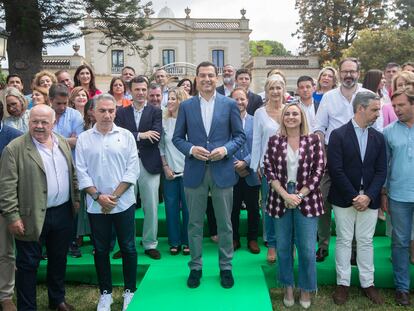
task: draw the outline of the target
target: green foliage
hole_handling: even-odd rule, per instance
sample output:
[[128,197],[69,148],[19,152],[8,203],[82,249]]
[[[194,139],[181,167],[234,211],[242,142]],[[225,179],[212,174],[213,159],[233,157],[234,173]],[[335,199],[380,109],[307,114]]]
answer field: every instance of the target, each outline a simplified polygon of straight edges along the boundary
[[318,54],[322,62],[338,59],[342,56],[341,51],[349,47],[356,38],[358,31],[367,28],[377,28],[385,22],[387,10],[388,0],[318,0],[314,1],[306,0],[296,0],[295,7],[299,13],[298,30],[293,35],[301,40],[301,48],[304,54]]
[[414,61],[414,29],[400,29],[384,28],[375,30],[369,29],[362,30],[358,34],[358,39],[355,40],[352,46],[343,52],[344,56],[355,57],[360,60],[362,69],[365,72],[370,69],[383,69],[388,62],[395,62],[401,64],[407,61]]
[[290,51],[287,51],[283,45],[283,44],[277,41],[265,40],[261,40],[259,41],[250,41],[249,44],[250,52],[251,56],[287,56],[291,55]]

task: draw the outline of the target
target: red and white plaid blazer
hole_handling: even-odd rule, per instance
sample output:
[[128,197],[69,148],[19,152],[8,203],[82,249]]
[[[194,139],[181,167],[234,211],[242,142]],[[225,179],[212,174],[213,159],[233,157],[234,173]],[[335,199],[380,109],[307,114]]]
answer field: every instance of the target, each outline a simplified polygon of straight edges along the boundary
[[[298,165],[296,189],[298,191],[304,187],[309,188],[310,192],[302,201],[298,207],[304,216],[309,217],[321,216],[324,212],[323,207],[323,201],[319,185],[323,175],[325,165],[322,144],[319,138],[316,134],[308,134],[300,137],[299,148],[299,161]],[[269,183],[269,192],[266,209],[267,213],[273,217],[278,218],[284,215],[286,209],[283,198],[271,187],[271,181],[278,180],[282,186],[286,189],[287,183],[287,150],[288,144],[286,136],[275,135],[269,139],[267,152],[264,159],[264,173]]]

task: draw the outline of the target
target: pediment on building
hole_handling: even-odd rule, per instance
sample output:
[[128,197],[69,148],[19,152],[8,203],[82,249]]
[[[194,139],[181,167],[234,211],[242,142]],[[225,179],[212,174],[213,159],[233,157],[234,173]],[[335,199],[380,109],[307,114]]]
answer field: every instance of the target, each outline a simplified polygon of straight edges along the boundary
[[149,27],[147,29],[154,32],[159,31],[187,31],[191,29],[187,26],[179,22],[175,21],[171,19],[161,19],[163,20],[157,22],[153,24]]

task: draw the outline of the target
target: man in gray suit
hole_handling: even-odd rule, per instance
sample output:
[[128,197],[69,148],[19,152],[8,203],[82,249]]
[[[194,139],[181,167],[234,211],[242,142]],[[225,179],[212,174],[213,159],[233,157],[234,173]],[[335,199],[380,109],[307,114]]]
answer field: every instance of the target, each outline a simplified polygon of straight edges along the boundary
[[215,89],[217,81],[217,69],[215,65],[209,62],[201,62],[196,69],[196,81],[199,88],[199,95],[191,98],[180,105],[173,140],[174,145],[186,156],[184,172],[184,184],[187,203],[189,210],[189,225],[188,230],[191,259],[189,265],[191,271],[187,283],[190,288],[195,288],[199,286],[202,273],[202,245],[204,217],[207,205],[207,197],[210,190],[218,226],[219,246],[219,258],[221,285],[225,288],[233,287],[234,281],[231,270],[232,266],[233,248],[231,215],[233,195],[232,188],[236,181],[232,157],[246,140],[238,107],[235,101],[217,93]]

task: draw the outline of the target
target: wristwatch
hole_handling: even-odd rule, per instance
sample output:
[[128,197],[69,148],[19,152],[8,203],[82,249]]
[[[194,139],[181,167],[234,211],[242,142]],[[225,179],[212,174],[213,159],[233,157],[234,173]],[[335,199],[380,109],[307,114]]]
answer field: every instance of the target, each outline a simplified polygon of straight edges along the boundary
[[299,192],[296,194],[298,195],[296,196],[302,200],[304,199],[304,197],[303,193]]
[[98,200],[100,195],[101,195],[101,192],[98,191],[93,194],[91,196],[94,201],[97,201]]

